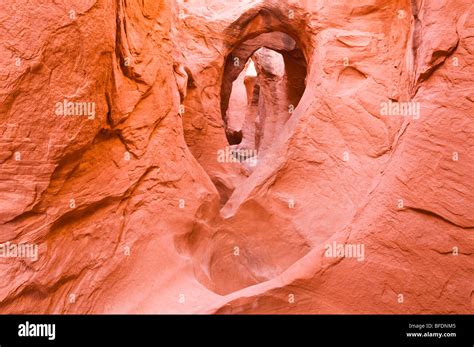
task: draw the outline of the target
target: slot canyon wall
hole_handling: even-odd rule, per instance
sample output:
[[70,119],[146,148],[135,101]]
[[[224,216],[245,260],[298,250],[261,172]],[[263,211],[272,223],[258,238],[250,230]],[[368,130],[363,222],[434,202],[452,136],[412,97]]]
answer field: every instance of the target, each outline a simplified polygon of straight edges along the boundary
[[5,0],[0,7],[0,206],[0,313],[474,313],[474,85],[474,6],[470,0],[287,0],[93,0],[52,2]]

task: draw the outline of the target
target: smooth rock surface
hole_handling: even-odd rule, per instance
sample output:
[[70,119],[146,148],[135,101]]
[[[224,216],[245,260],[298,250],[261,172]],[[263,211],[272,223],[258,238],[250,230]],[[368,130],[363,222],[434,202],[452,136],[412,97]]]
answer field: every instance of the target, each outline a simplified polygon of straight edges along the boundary
[[[474,6],[470,0],[391,1],[387,0],[336,1],[208,0],[91,0],[61,2],[9,1],[0,10],[0,207],[0,313],[473,313],[474,307],[474,119],[473,111],[474,37]],[[245,144],[261,150],[252,166],[246,153],[229,153],[229,135],[244,129],[249,116],[252,130],[263,140]],[[6,254],[6,243],[38,246],[37,260]],[[262,48],[269,54],[254,59],[257,76],[245,77],[248,59]],[[263,104],[248,102],[257,83]],[[256,115],[265,114],[266,127]]]

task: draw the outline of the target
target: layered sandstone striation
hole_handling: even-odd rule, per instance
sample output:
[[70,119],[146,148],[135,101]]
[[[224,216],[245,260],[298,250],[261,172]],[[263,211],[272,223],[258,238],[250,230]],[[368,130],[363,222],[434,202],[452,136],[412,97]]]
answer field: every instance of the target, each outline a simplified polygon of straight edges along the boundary
[[[0,8],[0,137],[0,313],[472,313],[474,308],[474,120],[473,116],[474,30],[474,5],[469,0],[364,0],[360,1],[182,0],[92,0],[52,3],[11,1]],[[13,245],[37,246],[37,259],[11,252]]]

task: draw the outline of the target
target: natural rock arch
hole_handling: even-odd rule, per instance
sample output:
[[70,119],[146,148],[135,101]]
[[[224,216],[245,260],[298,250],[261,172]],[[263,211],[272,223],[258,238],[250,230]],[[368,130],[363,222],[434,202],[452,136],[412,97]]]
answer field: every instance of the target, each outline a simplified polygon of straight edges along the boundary
[[[243,137],[242,130],[230,127],[229,110],[229,102],[234,91],[236,82],[242,83],[242,74],[249,68],[247,62],[256,63],[258,72],[255,77],[266,74],[268,78],[247,78],[243,81],[247,90],[247,101],[249,108],[258,108],[258,110],[252,110],[248,112],[257,112],[264,117],[260,117],[261,123],[265,122],[265,113],[263,99],[258,100],[260,93],[267,96],[267,104],[281,104],[277,109],[271,107],[271,118],[281,118],[280,122],[276,119],[268,119],[269,122],[278,122],[278,128],[282,126],[298,105],[306,86],[307,65],[303,53],[291,37],[281,32],[264,33],[255,38],[243,42],[227,57],[224,72],[221,90],[221,112],[226,131],[226,135],[230,145],[238,143],[235,136]],[[275,134],[266,131],[266,142],[271,141]],[[263,137],[264,124],[261,124],[262,132],[255,140],[258,144]],[[270,71],[280,65],[284,68],[282,72]],[[271,88],[266,88],[262,85],[271,84]],[[248,123],[243,127],[249,129]]]
[[[207,173],[217,189],[221,197],[221,205],[224,205],[232,193],[250,173],[238,165],[222,165],[216,162],[216,152],[229,145],[229,138],[233,134],[226,134],[225,112],[227,108],[233,81],[237,78],[243,67],[233,69],[232,56],[237,57],[243,62],[247,61],[253,53],[261,47],[265,47],[277,51],[283,55],[287,69],[300,70],[297,74],[297,79],[304,75],[303,81],[309,74],[309,70],[312,47],[309,37],[302,29],[306,24],[301,15],[298,20],[292,18],[292,11],[281,7],[263,6],[251,9],[223,30],[222,51],[222,56],[217,57],[206,66],[201,66],[198,72],[190,66],[186,66],[188,77],[188,87],[187,96],[183,101],[186,111],[183,120],[185,140],[190,150]],[[296,100],[294,107],[299,102],[304,90],[304,86],[300,88],[294,88],[295,94],[292,98]],[[205,101],[207,95],[219,96]],[[292,83],[298,85],[302,83]]]

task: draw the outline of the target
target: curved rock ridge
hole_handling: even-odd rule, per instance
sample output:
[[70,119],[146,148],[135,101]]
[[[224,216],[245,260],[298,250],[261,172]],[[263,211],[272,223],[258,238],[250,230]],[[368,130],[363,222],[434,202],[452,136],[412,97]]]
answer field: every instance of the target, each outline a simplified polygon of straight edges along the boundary
[[468,0],[275,1],[271,0],[91,0],[53,3],[11,1],[0,9],[0,214],[0,313],[297,313],[472,313],[474,309],[474,120],[473,116],[474,30],[474,5]]

